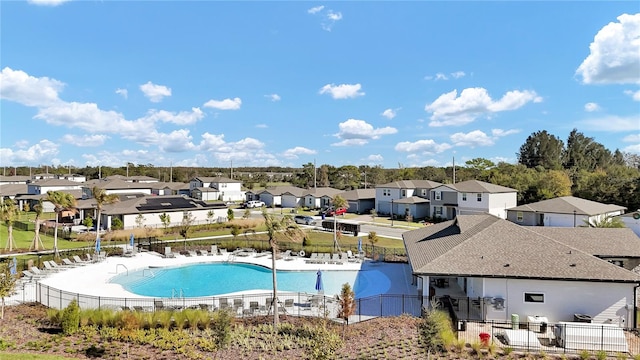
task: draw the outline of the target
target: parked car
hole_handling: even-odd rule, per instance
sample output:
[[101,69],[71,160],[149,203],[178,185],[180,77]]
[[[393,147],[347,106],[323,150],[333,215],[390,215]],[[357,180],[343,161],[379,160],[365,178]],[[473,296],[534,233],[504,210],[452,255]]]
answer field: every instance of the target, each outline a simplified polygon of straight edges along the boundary
[[347,210],[346,208],[339,208],[336,210],[333,208],[329,208],[320,212],[320,215],[330,216],[346,214]]
[[311,225],[315,224],[315,220],[314,218],[310,216],[301,215],[297,215],[294,217],[294,221],[298,224]]
[[265,205],[265,203],[261,201],[248,201],[244,203],[244,207],[247,208],[253,208],[264,207]]

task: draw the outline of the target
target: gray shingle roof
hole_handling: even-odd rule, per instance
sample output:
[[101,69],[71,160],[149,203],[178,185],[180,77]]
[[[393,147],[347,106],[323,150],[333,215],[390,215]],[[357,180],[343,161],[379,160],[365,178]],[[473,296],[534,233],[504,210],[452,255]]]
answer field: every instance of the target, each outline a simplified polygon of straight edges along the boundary
[[452,187],[460,192],[475,193],[500,193],[517,192],[517,190],[515,189],[476,180],[469,180],[453,184],[448,184],[448,186]]
[[[543,234],[537,233],[535,228],[521,226],[491,215],[459,215],[456,219],[405,233],[403,237],[412,268],[414,273],[428,275],[441,275],[549,279],[630,282],[640,282],[640,275],[598,258],[587,252],[589,246],[583,246],[579,249],[566,244],[552,236],[566,236],[550,232]],[[634,244],[640,248],[640,238],[636,237]],[[569,230],[576,228],[565,228]]]
[[376,188],[387,188],[408,189],[419,189],[417,188],[431,189],[436,187],[442,185],[441,183],[429,180],[404,180],[400,181],[397,181],[379,185],[376,185]]
[[357,189],[343,192],[338,195],[341,195],[345,200],[352,201],[368,199],[375,199],[375,196],[376,190],[372,188],[368,189]]
[[412,196],[412,197],[398,199],[393,201],[397,204],[409,204],[426,203],[431,202],[427,199],[420,197],[416,196]]
[[599,228],[579,227],[575,228],[567,227],[533,227],[533,230],[537,233],[557,240],[564,244],[593,255],[599,256],[612,257],[616,256],[623,257],[640,257],[640,239],[630,228]]
[[267,193],[275,196],[279,196],[285,193],[290,193],[295,196],[302,197],[305,192],[305,189],[293,186],[275,186],[273,187],[268,187],[263,190],[258,192],[258,194]]
[[622,206],[610,204],[606,204],[571,196],[564,196],[519,206],[508,209],[508,211],[538,212],[564,214],[573,214],[575,209],[576,214],[592,216],[622,210],[623,212],[626,208]]
[[341,190],[329,187],[320,187],[316,188],[313,188],[309,189],[304,192],[304,196],[310,195],[315,197],[317,198],[325,196],[333,198],[334,196],[339,194],[343,192],[343,190]]
[[201,176],[194,178],[199,180],[205,183],[241,183],[241,181],[235,180],[225,177],[199,177]]

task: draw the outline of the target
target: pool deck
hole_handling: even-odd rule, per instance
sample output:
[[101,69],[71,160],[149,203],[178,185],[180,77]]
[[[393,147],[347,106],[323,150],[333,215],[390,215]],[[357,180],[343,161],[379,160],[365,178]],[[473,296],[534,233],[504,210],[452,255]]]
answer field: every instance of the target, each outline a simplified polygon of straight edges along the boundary
[[[180,266],[189,264],[226,262],[230,260],[234,263],[244,263],[260,265],[271,269],[272,261],[270,254],[258,253],[242,256],[229,253],[217,255],[184,256],[176,253],[174,258],[165,258],[156,253],[150,252],[142,252],[130,257],[122,257],[116,256],[108,257],[102,261],[65,269],[65,270],[51,273],[39,281],[43,284],[64,291],[94,296],[137,298],[149,298],[125,290],[121,285],[110,283],[111,278],[119,274],[151,267],[167,267]],[[303,258],[292,255],[289,259],[276,259],[276,270],[300,270],[349,270],[354,271],[361,270],[362,262],[344,262],[340,264],[329,264],[307,263],[308,258]]]

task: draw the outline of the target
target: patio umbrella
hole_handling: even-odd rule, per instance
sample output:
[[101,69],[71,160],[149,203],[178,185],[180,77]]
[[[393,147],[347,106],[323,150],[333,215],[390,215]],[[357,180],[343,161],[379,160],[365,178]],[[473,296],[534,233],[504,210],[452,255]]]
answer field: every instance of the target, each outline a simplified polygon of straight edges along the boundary
[[100,253],[101,248],[100,241],[100,237],[98,236],[96,240],[95,248],[95,252],[98,254]]
[[362,239],[360,236],[358,239],[358,253],[362,253],[363,252],[362,245]]
[[317,272],[317,276],[316,280],[315,289],[316,290],[320,293],[324,292],[323,291],[322,273],[319,269]]
[[134,247],[134,235],[132,232],[130,235],[130,245],[133,250]]
[[10,274],[12,275],[16,275],[17,273],[17,258],[15,257],[13,257],[12,263],[10,265]]

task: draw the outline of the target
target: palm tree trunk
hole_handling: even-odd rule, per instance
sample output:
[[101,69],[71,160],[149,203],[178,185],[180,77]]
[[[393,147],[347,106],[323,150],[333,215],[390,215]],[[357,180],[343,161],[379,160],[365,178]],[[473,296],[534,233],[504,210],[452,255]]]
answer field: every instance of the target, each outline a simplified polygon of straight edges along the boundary
[[97,242],[99,237],[100,223],[100,209],[97,210],[96,221],[96,237],[95,241]]
[[39,251],[39,245],[42,243],[39,234],[40,230],[41,220],[36,218],[35,223],[35,230],[34,228],[35,234],[30,249],[31,250]]
[[11,223],[9,223],[8,226],[8,236],[7,243],[8,251],[11,252],[13,251],[14,244],[13,233],[13,227]]
[[54,257],[57,258],[59,257],[58,246],[58,213],[56,212],[55,214],[56,218],[55,218],[54,237]]
[[276,273],[277,275],[276,267],[277,245],[274,241],[271,241],[272,255],[272,269],[273,291],[273,296],[272,300],[271,309],[273,309],[274,315],[274,320],[273,324],[274,328],[274,332],[277,332],[279,317],[278,311],[277,292],[277,278]]

